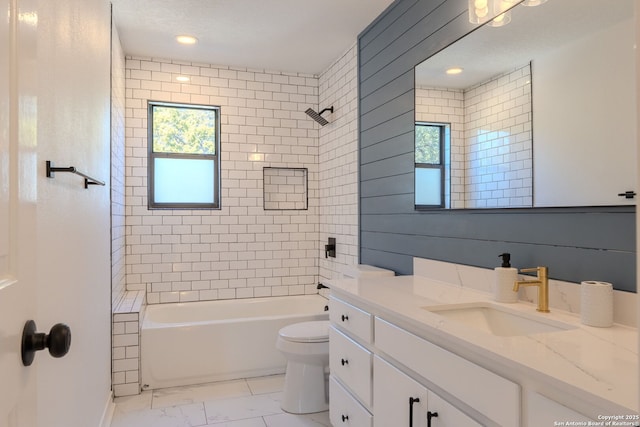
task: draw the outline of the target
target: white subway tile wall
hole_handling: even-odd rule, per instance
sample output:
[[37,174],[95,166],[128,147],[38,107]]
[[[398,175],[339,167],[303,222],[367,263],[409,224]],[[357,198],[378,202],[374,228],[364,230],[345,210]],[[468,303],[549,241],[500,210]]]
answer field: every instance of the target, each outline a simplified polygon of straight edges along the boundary
[[446,191],[450,191],[450,208],[526,207],[532,205],[532,157],[531,80],[529,64],[499,76],[469,89],[463,90],[421,87],[416,88],[416,121],[446,123],[451,125],[450,163],[451,181],[445,183]]
[[112,74],[111,139],[111,221],[112,243],[111,241],[112,307],[115,307],[123,296],[126,289],[125,276],[126,271],[125,260],[125,65],[124,54],[121,47],[117,32],[114,25],[113,31],[112,50]]
[[464,160],[465,152],[464,127],[464,95],[463,90],[434,88],[417,87],[415,91],[416,104],[415,109],[416,121],[423,122],[444,123],[450,125],[450,145],[446,154],[445,167],[450,166],[450,181],[445,181],[445,196],[449,196],[449,202],[445,207],[456,208],[464,208],[464,190],[465,164]]
[[143,320],[145,295],[143,291],[127,291],[123,296],[118,305],[113,308],[112,349],[112,384],[113,392],[116,397],[140,394],[140,324]]
[[[127,290],[146,290],[148,304],[315,293],[318,278],[319,232],[318,127],[303,111],[318,106],[318,79],[313,76],[136,57],[126,57],[126,276]],[[148,210],[147,205],[147,100],[221,106],[221,210]],[[264,211],[263,206],[263,167],[308,168],[308,211]],[[187,84],[175,81],[176,75],[187,75],[191,80]]]
[[268,210],[296,210],[307,209],[307,201],[308,197],[307,184],[307,173],[306,169],[287,168],[264,168],[263,173],[263,186],[264,208]]
[[358,225],[358,109],[357,86],[357,44],[356,43],[319,76],[319,111],[330,106],[334,106],[334,112],[323,115],[330,123],[320,128],[319,142],[320,210],[319,224],[320,228],[320,247],[324,249],[329,237],[336,237],[336,258],[325,258],[323,250],[319,258],[320,280],[340,277],[343,265],[358,264],[359,256]]
[[527,65],[497,77],[465,92],[466,172],[466,208],[511,207],[527,207],[532,205],[532,139],[531,76],[529,63]]

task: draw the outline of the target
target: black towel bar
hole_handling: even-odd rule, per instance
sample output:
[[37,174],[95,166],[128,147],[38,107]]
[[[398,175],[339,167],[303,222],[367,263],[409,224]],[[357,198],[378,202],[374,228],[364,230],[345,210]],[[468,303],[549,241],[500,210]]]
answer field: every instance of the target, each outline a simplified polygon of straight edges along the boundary
[[54,178],[54,172],[67,172],[75,174],[80,176],[84,178],[84,186],[86,190],[89,185],[99,185],[104,186],[106,182],[103,182],[87,175],[77,170],[74,166],[66,167],[53,167],[50,160],[46,160],[46,176],[49,178]]

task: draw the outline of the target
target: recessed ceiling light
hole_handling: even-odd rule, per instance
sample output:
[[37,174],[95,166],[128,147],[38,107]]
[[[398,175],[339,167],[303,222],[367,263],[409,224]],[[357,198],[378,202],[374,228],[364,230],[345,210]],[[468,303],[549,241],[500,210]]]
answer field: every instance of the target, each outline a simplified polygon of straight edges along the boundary
[[199,41],[196,37],[185,35],[177,35],[176,38],[177,42],[183,44],[190,45],[195,44]]
[[190,80],[190,78],[189,77],[181,75],[176,77],[176,80],[180,82],[189,82]]
[[463,72],[463,69],[459,67],[453,67],[446,70],[446,74],[451,75],[455,75],[459,74]]

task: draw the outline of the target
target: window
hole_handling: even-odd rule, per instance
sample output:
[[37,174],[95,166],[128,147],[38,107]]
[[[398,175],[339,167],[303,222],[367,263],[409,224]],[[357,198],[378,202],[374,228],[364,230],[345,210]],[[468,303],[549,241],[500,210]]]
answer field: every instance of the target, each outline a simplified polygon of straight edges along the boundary
[[152,102],[148,103],[148,208],[209,208],[216,209],[220,207],[220,163],[219,159],[220,121],[220,107]]
[[445,208],[445,148],[449,133],[449,125],[432,123],[417,122],[415,126],[415,208]]

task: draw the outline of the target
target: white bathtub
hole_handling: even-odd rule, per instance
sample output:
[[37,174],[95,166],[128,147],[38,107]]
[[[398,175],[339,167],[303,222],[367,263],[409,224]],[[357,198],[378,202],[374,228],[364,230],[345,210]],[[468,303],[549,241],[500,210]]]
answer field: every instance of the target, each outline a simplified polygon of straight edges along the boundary
[[328,313],[323,310],[329,301],[320,295],[307,295],[245,299],[151,305],[147,306],[141,327],[141,376],[143,390],[281,373],[285,372],[286,360],[275,347],[276,340],[279,329],[289,324],[305,321],[328,319]]

